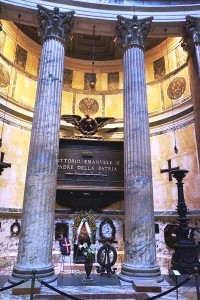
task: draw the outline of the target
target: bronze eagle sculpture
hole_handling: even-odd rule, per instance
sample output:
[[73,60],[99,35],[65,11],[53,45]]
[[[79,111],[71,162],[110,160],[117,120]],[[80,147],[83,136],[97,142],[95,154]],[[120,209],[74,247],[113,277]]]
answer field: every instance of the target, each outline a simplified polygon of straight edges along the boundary
[[63,115],[61,116],[61,120],[63,120],[74,125],[83,135],[93,135],[97,132],[107,124],[112,122],[116,119],[115,118],[109,117],[96,117],[95,119],[91,118],[87,113],[83,119],[81,116],[77,115],[73,114],[75,115]]

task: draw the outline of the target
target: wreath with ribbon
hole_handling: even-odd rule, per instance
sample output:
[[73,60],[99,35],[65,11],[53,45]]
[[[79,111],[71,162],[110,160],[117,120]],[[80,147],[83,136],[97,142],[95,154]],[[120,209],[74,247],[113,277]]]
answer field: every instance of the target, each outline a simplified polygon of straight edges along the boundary
[[[99,227],[99,232],[100,240],[112,242],[115,240],[116,234],[116,229],[114,225],[112,220],[108,218],[101,222],[101,223]],[[104,235],[103,229],[105,225],[110,227],[111,231],[110,235],[109,237]]]
[[20,230],[20,224],[17,219],[11,226],[10,228],[11,234],[11,236],[15,237],[13,236],[19,236]]
[[80,214],[74,219],[73,233],[74,237],[74,244],[80,244],[88,240],[88,242],[93,243],[94,241],[94,235],[96,231],[96,222],[95,218],[91,213],[87,212]]

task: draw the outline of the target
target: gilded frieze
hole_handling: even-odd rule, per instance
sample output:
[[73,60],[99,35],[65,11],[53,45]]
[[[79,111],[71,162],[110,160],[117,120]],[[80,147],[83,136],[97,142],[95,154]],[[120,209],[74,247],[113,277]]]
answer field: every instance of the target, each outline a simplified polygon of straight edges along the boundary
[[[84,76],[84,90],[90,90],[91,89],[90,86],[90,80],[92,73],[85,73]],[[94,86],[93,90],[97,89],[95,87]]]
[[25,70],[26,63],[27,59],[27,51],[24,49],[19,45],[17,45],[16,50],[15,59],[14,63],[18,66],[24,70]]
[[63,89],[65,89],[65,90],[69,88],[72,88],[73,72],[73,71],[68,69],[64,69],[63,82]]
[[0,32],[0,52],[3,53],[4,48],[5,44],[6,34],[3,30],[1,31]]
[[158,59],[153,62],[154,70],[154,79],[157,80],[161,79],[166,73],[165,66],[165,62],[164,57],[162,57]]
[[7,69],[4,65],[0,63],[0,88],[4,88],[8,87],[10,80],[10,78],[9,73]]
[[119,72],[112,72],[108,73],[108,90],[115,90],[119,89]]

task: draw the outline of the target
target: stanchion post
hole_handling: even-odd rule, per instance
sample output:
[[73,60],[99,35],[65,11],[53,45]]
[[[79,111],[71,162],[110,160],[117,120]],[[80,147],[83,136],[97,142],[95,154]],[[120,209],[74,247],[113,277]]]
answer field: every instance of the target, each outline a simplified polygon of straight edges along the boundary
[[[178,284],[178,276],[180,276],[181,275],[179,271],[177,270],[170,270],[170,274],[173,278],[175,275],[175,281],[176,287]],[[178,300],[178,287],[176,290],[176,299]]]
[[199,270],[196,266],[194,269],[195,273],[195,282],[197,294],[197,300],[200,300],[199,284],[199,272],[198,274]]
[[34,294],[35,280],[36,270],[34,269],[32,270],[32,274],[31,289],[30,300],[33,300]]

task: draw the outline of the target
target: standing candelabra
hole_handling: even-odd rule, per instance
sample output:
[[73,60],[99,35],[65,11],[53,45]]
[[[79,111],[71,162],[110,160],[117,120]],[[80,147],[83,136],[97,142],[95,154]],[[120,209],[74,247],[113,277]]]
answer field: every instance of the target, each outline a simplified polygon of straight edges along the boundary
[[200,269],[200,264],[198,258],[198,245],[196,245],[194,240],[189,237],[189,232],[190,228],[188,226],[189,219],[187,218],[187,214],[188,210],[185,202],[183,188],[183,179],[188,172],[188,170],[181,169],[177,170],[170,171],[172,172],[173,176],[177,181],[178,195],[178,200],[177,209],[178,217],[177,219],[179,223],[178,233],[179,239],[175,245],[174,244],[175,251],[172,256],[171,265],[172,263],[172,269],[178,270],[182,274],[191,274],[195,272],[196,268]]

